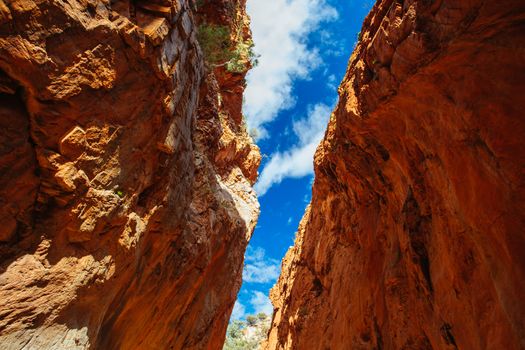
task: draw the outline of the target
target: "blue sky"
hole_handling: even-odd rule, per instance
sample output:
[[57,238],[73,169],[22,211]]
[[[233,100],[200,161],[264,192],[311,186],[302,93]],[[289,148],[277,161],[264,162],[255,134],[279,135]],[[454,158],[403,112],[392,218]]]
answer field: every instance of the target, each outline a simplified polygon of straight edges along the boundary
[[232,315],[232,319],[242,318],[246,315],[261,312],[271,313],[272,309],[268,297],[269,290],[275,283],[280,271],[281,259],[293,242],[298,224],[310,199],[313,176],[313,153],[324,133],[329,116],[337,100],[337,88],[344,75],[350,55],[365,17],[374,2],[370,0],[248,0],[247,9],[252,21],[252,29],[256,52],[261,55],[258,66],[248,74],[245,96],[244,113],[250,129],[257,129],[259,136],[257,142],[263,155],[258,182],[255,187],[259,195],[261,210],[259,221],[246,253],[242,287]]

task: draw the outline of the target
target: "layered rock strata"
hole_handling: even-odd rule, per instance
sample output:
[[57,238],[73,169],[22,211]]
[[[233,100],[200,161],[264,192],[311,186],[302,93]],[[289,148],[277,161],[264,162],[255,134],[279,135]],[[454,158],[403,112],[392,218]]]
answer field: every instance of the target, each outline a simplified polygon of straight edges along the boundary
[[465,1],[382,0],[375,5],[366,19],[346,74],[339,90],[340,98],[315,157],[315,178],[312,201],[300,225],[295,243],[284,259],[281,277],[271,293],[275,311],[266,349],[419,349],[525,349],[525,343],[525,163],[525,2],[518,0],[490,1]]
[[0,349],[220,349],[241,278],[244,251],[258,216],[259,205],[251,186],[255,183],[260,156],[244,127],[238,101],[242,101],[245,70],[230,74],[224,67],[206,68],[196,34],[198,23],[213,13],[220,14],[217,20],[230,29],[232,40],[247,40],[250,36],[244,1],[134,0],[13,0],[0,3]]

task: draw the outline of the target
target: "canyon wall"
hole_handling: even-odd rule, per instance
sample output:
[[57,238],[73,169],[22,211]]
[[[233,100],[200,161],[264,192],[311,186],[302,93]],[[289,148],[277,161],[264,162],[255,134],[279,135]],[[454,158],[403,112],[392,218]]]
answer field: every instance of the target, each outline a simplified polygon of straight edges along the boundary
[[525,3],[521,0],[486,1],[476,0],[380,0],[366,18],[346,74],[339,89],[340,99],[330,119],[327,131],[315,155],[315,180],[312,200],[299,227],[295,243],[283,260],[283,271],[271,294],[275,310],[266,349],[469,349],[525,349],[525,115]]
[[227,29],[232,45],[251,40],[244,0],[201,1],[179,0],[0,0],[0,349],[220,349],[241,279],[244,251],[258,216],[259,206],[252,187],[261,155],[246,131],[241,114],[242,97],[249,60],[241,57],[234,73],[219,65],[206,67],[196,29],[208,20]]

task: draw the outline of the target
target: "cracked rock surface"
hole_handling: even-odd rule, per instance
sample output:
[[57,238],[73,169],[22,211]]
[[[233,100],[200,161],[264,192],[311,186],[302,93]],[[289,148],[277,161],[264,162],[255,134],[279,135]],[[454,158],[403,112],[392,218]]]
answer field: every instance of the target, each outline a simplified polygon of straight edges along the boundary
[[[195,34],[199,23],[205,16],[192,0],[127,1],[123,0],[0,0],[0,349],[220,349],[240,283],[244,252],[258,216],[259,206],[253,188],[261,155],[244,128],[238,101],[242,101],[245,72],[232,74],[220,69],[207,69]],[[217,13],[216,20],[238,33],[232,40],[247,40],[250,35],[244,0],[217,1],[207,7],[206,17]]]

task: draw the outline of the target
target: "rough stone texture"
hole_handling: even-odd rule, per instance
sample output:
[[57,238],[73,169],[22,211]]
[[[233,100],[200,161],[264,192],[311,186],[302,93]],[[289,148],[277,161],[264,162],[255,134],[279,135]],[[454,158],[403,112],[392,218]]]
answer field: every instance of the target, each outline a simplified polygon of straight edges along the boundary
[[270,295],[276,308],[266,349],[525,349],[525,140],[525,3],[521,0],[463,0],[419,1],[384,0],[377,3],[365,21],[360,38],[339,91],[340,99],[315,157],[315,179],[312,202],[300,225],[295,244],[283,260],[283,273]]
[[[240,108],[230,106],[220,97],[232,82],[223,70],[207,71],[195,34],[199,14],[193,1],[181,0],[135,1],[115,0],[0,0],[0,349],[221,349],[228,320],[240,285],[244,251],[258,216],[258,202],[251,187],[256,179],[260,156],[242,124]],[[227,25],[248,26],[243,0],[212,2],[207,10],[223,13],[226,5],[233,17]],[[235,74],[235,92],[242,101],[244,74]],[[249,29],[244,27],[242,39],[249,37]]]

